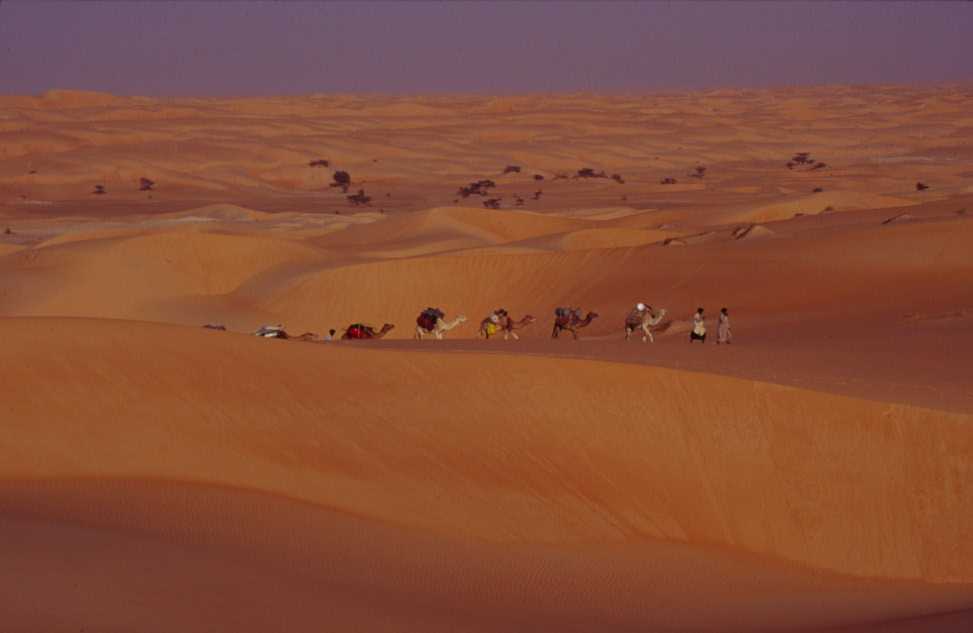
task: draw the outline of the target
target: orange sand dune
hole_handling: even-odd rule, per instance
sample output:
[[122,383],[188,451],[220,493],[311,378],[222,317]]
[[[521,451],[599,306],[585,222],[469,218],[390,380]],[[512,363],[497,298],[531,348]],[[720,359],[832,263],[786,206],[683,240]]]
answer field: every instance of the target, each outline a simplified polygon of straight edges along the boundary
[[[16,584],[28,596],[43,585],[67,593],[71,575],[51,586],[46,575],[64,567],[43,543],[90,551],[112,542],[120,548],[106,561],[113,583],[132,576],[134,560],[220,583],[232,581],[275,612],[293,612],[294,627],[310,627],[314,613],[344,596],[385,595],[368,603],[372,614],[402,624],[418,617],[449,620],[457,599],[485,630],[504,630],[516,621],[529,622],[538,630],[564,630],[566,615],[579,608],[579,631],[605,625],[627,631],[660,620],[669,629],[726,630],[727,617],[749,629],[764,621],[783,631],[915,617],[973,608],[971,498],[963,482],[973,451],[970,416],[849,399],[748,381],[630,366],[512,355],[468,355],[374,351],[346,345],[299,344],[161,325],[74,319],[6,319],[1,381],[22,386],[4,399],[8,426],[0,447],[4,543],[21,542]],[[66,599],[40,614],[19,599],[13,612],[24,625],[75,618],[102,626],[145,615],[155,605],[179,600],[181,587],[155,593],[174,573],[159,569],[112,609],[102,583],[88,583],[86,603]],[[194,482],[273,493],[265,500],[208,488],[118,482],[127,480]],[[684,608],[687,583],[714,597],[712,612]],[[294,598],[279,594],[282,583],[298,596],[317,586],[322,606],[294,611]],[[351,605],[339,617],[368,626],[369,618]],[[663,582],[669,588],[651,598],[636,590]],[[408,572],[412,610],[400,611]],[[786,612],[767,610],[782,600],[793,604]],[[177,609],[170,626],[190,625]],[[496,416],[528,401],[518,416]],[[243,630],[259,630],[259,620],[239,623]],[[137,598],[147,591],[159,596],[146,603]],[[64,480],[53,487],[31,481]]]
[[[973,217],[970,86],[828,87],[632,95],[431,96],[321,95],[240,99],[155,99],[66,91],[0,99],[0,410],[0,628],[4,631],[690,631],[740,633],[799,631],[963,633],[973,629],[973,388]],[[258,339],[244,334],[267,322],[319,334],[360,322],[396,325],[384,341],[323,344]],[[477,323],[497,307],[538,318],[513,340],[477,340]],[[638,301],[669,311],[652,344],[623,340],[624,318]],[[429,305],[469,318],[440,341],[412,341],[416,314]],[[600,315],[578,334],[551,339],[553,310],[571,305]],[[688,345],[692,312],[706,307],[708,342]],[[717,348],[715,314],[728,306],[735,341]],[[484,178],[494,181],[486,196],[460,196],[459,187]],[[350,173],[349,191],[331,185],[338,170]],[[201,329],[203,323],[225,323],[230,332]]]

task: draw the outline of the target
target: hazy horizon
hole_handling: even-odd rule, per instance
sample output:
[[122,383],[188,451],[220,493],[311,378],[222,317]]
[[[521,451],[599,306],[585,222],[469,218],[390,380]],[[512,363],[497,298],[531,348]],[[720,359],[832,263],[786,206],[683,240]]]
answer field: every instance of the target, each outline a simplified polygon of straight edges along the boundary
[[53,89],[102,91],[121,95],[226,97],[350,93],[412,94],[617,92],[621,93],[826,85],[962,83],[973,80],[973,42],[966,34],[973,31],[973,3],[708,3],[589,3],[567,2],[469,3],[396,2],[270,3],[157,2],[153,3],[43,3],[6,0],[0,4],[1,94],[37,94]]

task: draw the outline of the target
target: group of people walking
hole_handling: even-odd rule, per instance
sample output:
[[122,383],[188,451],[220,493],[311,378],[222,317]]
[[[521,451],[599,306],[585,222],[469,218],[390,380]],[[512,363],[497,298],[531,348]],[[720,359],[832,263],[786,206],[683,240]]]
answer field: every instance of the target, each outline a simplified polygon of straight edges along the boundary
[[[690,343],[698,340],[702,343],[706,343],[707,331],[704,311],[704,307],[699,307],[693,317],[693,324],[690,333]],[[730,328],[728,309],[724,306],[720,311],[718,318],[717,335],[716,344],[730,344],[732,340],[732,332]]]

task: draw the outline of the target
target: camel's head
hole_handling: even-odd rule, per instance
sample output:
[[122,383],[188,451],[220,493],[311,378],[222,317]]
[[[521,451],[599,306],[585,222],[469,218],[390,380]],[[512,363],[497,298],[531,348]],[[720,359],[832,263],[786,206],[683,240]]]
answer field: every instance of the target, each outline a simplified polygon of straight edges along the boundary
[[589,312],[586,318],[590,320],[593,320],[599,316],[598,313],[593,312]]
[[386,323],[382,326],[381,330],[384,334],[385,333],[394,329],[395,325],[390,323]]
[[467,321],[467,317],[465,315],[461,315],[457,317],[456,321],[459,323],[464,323]]

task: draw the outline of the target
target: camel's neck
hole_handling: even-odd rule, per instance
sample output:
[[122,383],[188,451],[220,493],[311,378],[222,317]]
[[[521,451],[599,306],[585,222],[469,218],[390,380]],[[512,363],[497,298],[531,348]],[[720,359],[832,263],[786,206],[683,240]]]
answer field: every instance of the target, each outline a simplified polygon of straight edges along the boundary
[[449,330],[453,329],[460,324],[463,320],[461,318],[457,318],[452,321],[446,322],[448,321],[442,321],[440,326],[444,329]]

